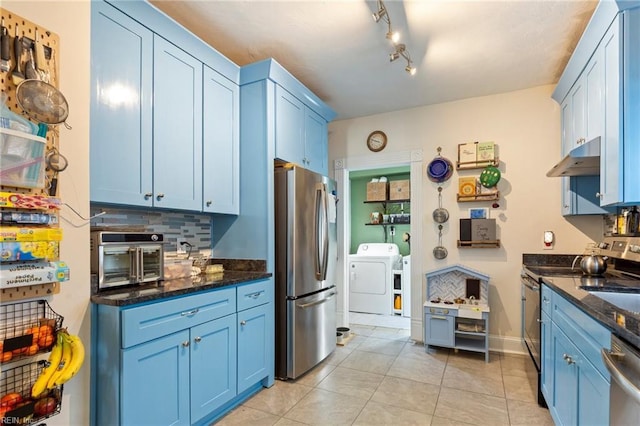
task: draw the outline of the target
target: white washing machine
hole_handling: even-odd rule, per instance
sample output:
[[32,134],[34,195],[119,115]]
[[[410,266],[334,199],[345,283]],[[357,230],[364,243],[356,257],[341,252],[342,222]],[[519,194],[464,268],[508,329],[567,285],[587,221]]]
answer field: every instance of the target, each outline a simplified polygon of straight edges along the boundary
[[393,315],[393,270],[402,270],[402,257],[396,244],[380,243],[361,243],[358,248],[357,253],[349,256],[349,311],[390,315]]

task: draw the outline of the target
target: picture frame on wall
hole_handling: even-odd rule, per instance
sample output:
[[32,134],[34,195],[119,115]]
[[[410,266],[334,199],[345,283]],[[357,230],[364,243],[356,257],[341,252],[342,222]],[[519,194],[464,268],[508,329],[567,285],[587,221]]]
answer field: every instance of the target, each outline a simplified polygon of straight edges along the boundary
[[488,219],[489,217],[489,209],[487,208],[469,208],[469,218],[474,219]]

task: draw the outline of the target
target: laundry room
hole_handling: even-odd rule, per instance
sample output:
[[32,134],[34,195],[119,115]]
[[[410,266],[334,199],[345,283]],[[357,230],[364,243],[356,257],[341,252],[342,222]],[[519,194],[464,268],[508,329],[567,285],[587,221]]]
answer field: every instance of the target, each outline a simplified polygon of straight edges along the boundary
[[350,188],[350,208],[351,226],[348,267],[349,285],[349,309],[352,322],[383,326],[391,325],[409,328],[410,318],[410,270],[411,238],[410,231],[411,215],[410,170],[409,166],[392,167],[353,171],[349,172]]

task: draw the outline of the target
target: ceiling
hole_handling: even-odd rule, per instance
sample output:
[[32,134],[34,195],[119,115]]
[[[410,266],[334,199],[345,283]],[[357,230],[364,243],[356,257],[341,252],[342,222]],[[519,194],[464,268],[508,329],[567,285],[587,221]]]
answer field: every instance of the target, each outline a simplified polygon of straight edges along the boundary
[[386,36],[388,24],[372,20],[372,12],[377,10],[377,2],[366,0],[310,0],[290,1],[150,0],[153,4],[240,66],[272,57],[335,110],[339,119],[359,117],[420,106],[523,89],[557,82],[596,5],[598,0],[515,0],[507,1],[465,0],[424,0],[384,1],[393,29],[400,32],[417,72],[411,77],[404,69],[408,62],[401,58],[391,63],[388,56],[394,49]]

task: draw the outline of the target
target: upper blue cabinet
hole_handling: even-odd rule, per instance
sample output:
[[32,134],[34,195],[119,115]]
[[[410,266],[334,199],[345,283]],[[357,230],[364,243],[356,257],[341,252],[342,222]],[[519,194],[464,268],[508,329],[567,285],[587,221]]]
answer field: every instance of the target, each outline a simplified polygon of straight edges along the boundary
[[266,97],[263,106],[272,115],[275,129],[273,137],[275,144],[275,151],[274,158],[296,164],[324,175],[328,175],[328,124],[335,116],[335,112],[282,67],[272,58],[243,67],[241,71],[241,85],[244,86],[261,81],[268,82],[273,86],[274,95],[273,102]]
[[[600,151],[594,154],[601,157],[599,177],[579,177],[563,178],[563,213],[568,214],[581,214],[570,202],[572,197],[583,201],[583,213],[605,213],[606,209],[598,211],[599,206],[610,206],[631,205],[640,203],[640,188],[637,184],[638,176],[637,165],[640,161],[640,123],[637,119],[640,109],[640,2],[624,2],[602,1],[596,9],[553,94],[553,98],[560,103],[562,112],[563,155],[576,146],[600,137]],[[571,187],[582,186],[579,193],[571,192]]]
[[97,2],[92,2],[91,43],[91,99],[90,198],[92,202],[233,214],[238,214],[239,126],[239,68],[212,48],[146,2]]

